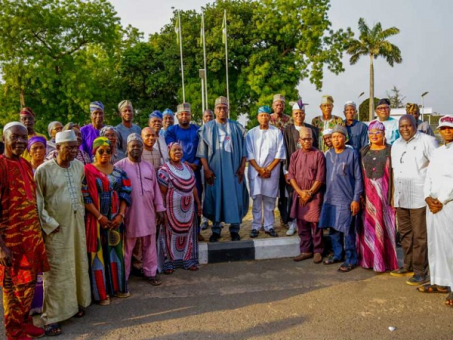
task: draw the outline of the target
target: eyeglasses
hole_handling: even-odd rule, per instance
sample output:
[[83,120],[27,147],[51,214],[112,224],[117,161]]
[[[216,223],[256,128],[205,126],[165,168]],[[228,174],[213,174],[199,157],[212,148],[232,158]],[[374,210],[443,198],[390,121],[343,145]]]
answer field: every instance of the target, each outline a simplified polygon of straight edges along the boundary
[[376,110],[381,111],[385,110],[389,110],[391,109],[387,106],[382,106],[384,107],[380,107],[376,108]]
[[97,151],[100,156],[101,154],[101,156],[105,154],[103,153],[109,154],[107,155],[111,155],[112,151],[109,149],[107,149],[105,150],[102,149]]
[[373,136],[381,135],[384,133],[380,131],[375,131],[377,132],[368,132],[369,137],[370,136],[372,136],[375,135]]

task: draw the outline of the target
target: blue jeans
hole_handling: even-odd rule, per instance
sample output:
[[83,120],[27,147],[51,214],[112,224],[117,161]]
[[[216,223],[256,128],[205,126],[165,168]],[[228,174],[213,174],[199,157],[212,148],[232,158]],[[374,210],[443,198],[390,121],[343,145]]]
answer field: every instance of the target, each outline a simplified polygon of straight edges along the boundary
[[341,260],[343,256],[343,244],[344,242],[345,260],[345,265],[358,265],[358,257],[356,247],[356,233],[352,232],[348,234],[345,234],[334,229],[330,227],[329,236],[330,236],[335,260]]
[[[220,222],[214,222],[214,223],[211,228],[212,232],[220,235],[221,233],[221,227]],[[230,233],[239,233],[240,228],[240,224],[231,224],[229,228]]]

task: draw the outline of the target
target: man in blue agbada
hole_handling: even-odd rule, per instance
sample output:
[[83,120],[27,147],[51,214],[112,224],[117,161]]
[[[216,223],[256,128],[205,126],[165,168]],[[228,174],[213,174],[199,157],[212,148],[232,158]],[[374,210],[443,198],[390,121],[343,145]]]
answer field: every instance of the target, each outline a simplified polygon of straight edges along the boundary
[[330,237],[334,254],[324,260],[324,264],[333,264],[341,261],[343,257],[343,250],[342,239],[344,239],[345,262],[340,266],[339,271],[344,272],[348,272],[355,268],[358,264],[358,257],[356,247],[356,224],[360,207],[360,197],[363,191],[362,177],[358,152],[352,148],[346,148],[345,144],[347,133],[345,126],[338,125],[333,129],[332,138],[333,148],[328,150],[325,155],[327,175],[326,176],[326,191],[320,217],[319,228],[330,228]]
[[226,97],[218,97],[215,102],[215,113],[216,119],[203,125],[200,130],[200,138],[196,156],[201,160],[204,171],[205,179],[207,183],[203,211],[204,216],[213,221],[212,232],[209,242],[217,242],[221,234],[221,221],[230,224],[231,240],[240,241],[239,230],[242,219],[247,213],[249,205],[249,197],[244,178],[245,165],[247,155],[245,139],[245,129],[237,122],[228,119],[228,101]]

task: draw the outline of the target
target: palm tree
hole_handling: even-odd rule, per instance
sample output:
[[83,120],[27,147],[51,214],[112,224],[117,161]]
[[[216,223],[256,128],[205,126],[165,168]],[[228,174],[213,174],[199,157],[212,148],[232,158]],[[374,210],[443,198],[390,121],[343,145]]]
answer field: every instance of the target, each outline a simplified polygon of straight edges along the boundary
[[369,55],[370,59],[370,91],[369,120],[372,121],[374,114],[374,71],[373,60],[380,56],[386,59],[387,62],[393,67],[394,63],[402,63],[401,50],[395,45],[390,43],[387,39],[389,37],[397,34],[401,31],[396,27],[392,27],[384,30],[382,28],[381,23],[377,23],[371,30],[368,26],[363,18],[360,18],[358,23],[360,35],[358,40],[354,39],[350,42],[346,50],[351,56],[350,59],[350,64],[353,65],[357,63],[361,56]]

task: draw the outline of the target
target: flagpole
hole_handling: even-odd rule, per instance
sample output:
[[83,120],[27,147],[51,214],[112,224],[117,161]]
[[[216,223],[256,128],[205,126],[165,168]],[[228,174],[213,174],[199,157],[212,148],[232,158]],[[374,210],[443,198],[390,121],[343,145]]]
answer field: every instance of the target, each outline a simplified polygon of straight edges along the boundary
[[178,30],[180,46],[180,51],[181,67],[182,85],[183,98],[183,102],[185,102],[185,94],[184,75],[183,54],[182,43],[181,21],[180,16],[180,12],[178,9],[178,20],[179,26]]
[[[224,26],[225,44],[225,48],[226,66],[226,86],[227,94],[228,108],[229,106],[229,88],[228,69],[228,53],[227,34],[227,21],[226,10],[224,10]],[[229,115],[228,113],[228,117],[229,119]]]
[[202,33],[203,31],[202,38],[203,45],[204,65],[204,73],[205,97],[205,101],[206,109],[210,108],[209,107],[208,103],[208,99],[207,72],[207,65],[206,52],[205,33],[204,13],[203,11],[202,13]]

